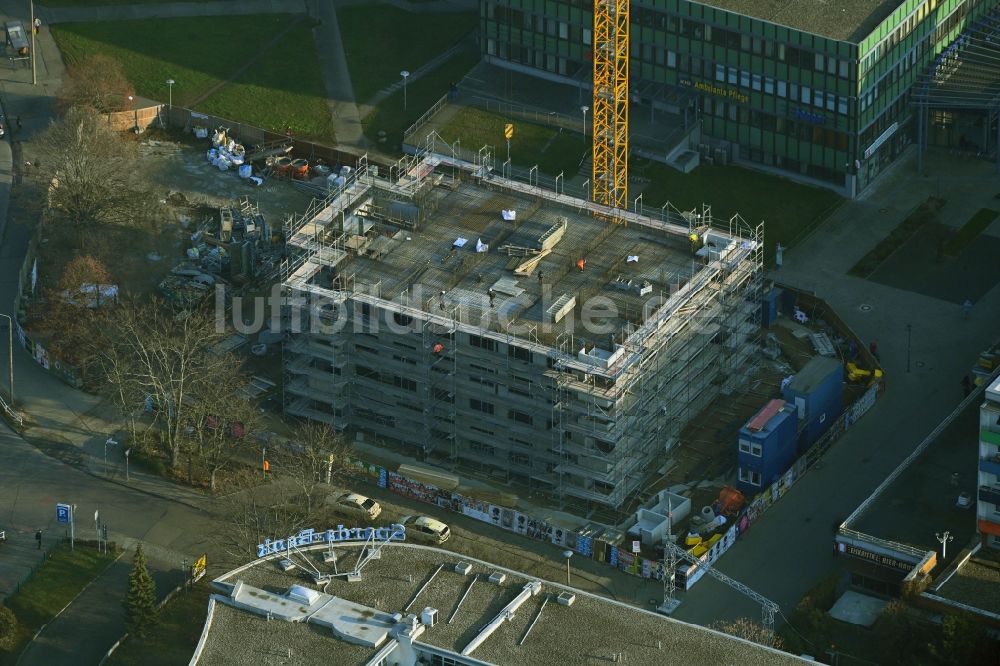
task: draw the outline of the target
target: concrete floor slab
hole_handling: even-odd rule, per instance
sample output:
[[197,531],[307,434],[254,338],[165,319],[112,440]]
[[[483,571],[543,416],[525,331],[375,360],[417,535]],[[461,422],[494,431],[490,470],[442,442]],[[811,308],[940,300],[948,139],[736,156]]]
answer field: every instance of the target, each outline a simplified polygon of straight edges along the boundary
[[849,590],[841,596],[829,611],[829,615],[835,619],[851,624],[868,627],[872,626],[878,618],[886,604],[886,600],[873,597]]

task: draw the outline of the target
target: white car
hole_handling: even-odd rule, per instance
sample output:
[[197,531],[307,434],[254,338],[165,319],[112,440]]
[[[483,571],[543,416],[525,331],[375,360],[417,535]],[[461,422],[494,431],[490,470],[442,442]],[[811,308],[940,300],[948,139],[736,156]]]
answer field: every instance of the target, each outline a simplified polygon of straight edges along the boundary
[[403,518],[400,522],[406,529],[406,533],[407,539],[420,540],[438,544],[442,543],[448,540],[450,536],[450,529],[446,524],[433,518],[426,516],[408,516]]
[[345,493],[337,498],[334,502],[336,507],[349,513],[370,519],[374,519],[378,517],[382,510],[381,506],[375,501],[362,495],[354,493]]

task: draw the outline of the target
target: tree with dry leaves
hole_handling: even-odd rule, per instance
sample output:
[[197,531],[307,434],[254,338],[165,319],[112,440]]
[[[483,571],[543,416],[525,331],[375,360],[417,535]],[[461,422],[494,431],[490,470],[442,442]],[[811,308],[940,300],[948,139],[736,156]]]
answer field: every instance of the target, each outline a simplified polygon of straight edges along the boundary
[[137,144],[112,130],[103,119],[91,110],[75,107],[68,110],[62,118],[51,125],[38,139],[37,149],[40,156],[36,164],[50,186],[48,202],[51,210],[62,213],[77,229],[82,247],[84,234],[100,234],[99,224],[130,224],[145,217],[143,207],[148,203],[149,195],[136,167],[138,156]]
[[67,67],[57,99],[58,107],[64,111],[76,107],[87,108],[100,113],[107,113],[128,110],[131,104],[128,98],[135,95],[135,91],[125,74],[119,61],[104,54],[95,54]]
[[134,423],[136,415],[148,403],[155,413],[149,430],[156,434],[172,468],[179,466],[186,436],[185,429],[192,421],[198,396],[211,394],[220,378],[231,376],[232,358],[212,353],[211,348],[223,336],[210,312],[176,309],[156,300],[144,302],[127,301],[103,318],[100,329],[93,342],[93,359],[107,381],[106,392],[117,404],[122,413]]
[[109,298],[101,287],[111,285],[112,279],[107,268],[101,261],[90,255],[78,255],[68,262],[54,288],[43,291],[43,298],[35,302],[32,309],[33,329],[52,333],[52,338],[48,345],[49,351],[66,362],[78,366],[86,359],[92,334],[95,314],[98,309],[110,305]]
[[740,638],[779,650],[783,649],[783,642],[780,636],[776,635],[773,631],[768,629],[761,624],[746,617],[742,617],[732,621],[719,621],[709,625],[709,628]]

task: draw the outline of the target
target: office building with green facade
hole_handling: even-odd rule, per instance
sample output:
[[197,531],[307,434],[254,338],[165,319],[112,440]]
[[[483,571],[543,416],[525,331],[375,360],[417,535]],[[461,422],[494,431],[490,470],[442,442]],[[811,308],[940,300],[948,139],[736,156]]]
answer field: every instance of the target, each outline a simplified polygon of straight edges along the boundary
[[[711,145],[710,156],[722,150],[726,159],[774,170],[799,178],[819,181],[852,197],[861,192],[902,153],[914,136],[911,97],[914,82],[969,24],[998,9],[999,0],[632,0],[631,5],[631,111],[650,105],[667,122],[671,114],[696,114],[700,121],[700,146]],[[580,86],[589,85],[592,56],[593,0],[481,0],[482,46],[487,62]]]

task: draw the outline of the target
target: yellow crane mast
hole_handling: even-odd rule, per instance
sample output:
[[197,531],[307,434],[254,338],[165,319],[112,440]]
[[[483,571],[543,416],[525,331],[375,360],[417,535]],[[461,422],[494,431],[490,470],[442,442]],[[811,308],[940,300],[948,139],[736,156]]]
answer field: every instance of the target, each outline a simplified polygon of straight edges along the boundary
[[627,209],[628,161],[629,47],[629,0],[594,0],[594,36],[592,164],[592,198],[594,202],[620,209]]

